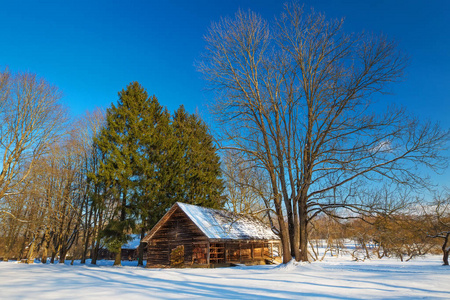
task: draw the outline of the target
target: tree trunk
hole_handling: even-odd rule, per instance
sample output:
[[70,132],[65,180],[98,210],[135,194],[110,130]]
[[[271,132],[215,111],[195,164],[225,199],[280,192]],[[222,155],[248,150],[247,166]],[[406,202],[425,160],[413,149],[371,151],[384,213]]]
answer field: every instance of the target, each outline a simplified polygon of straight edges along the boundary
[[[89,245],[90,239],[92,234],[91,223],[93,215],[94,207],[93,202],[89,208],[89,214],[86,214],[85,219],[85,226],[86,228],[83,235],[84,247],[81,260],[81,264],[85,264]],[[85,199],[86,207],[88,206],[88,196],[87,198],[88,193],[86,191],[85,195]],[[87,188],[88,189],[89,187],[89,183]]]
[[[122,194],[121,212],[120,219],[121,222],[125,222],[126,218],[126,206],[127,202],[126,197],[127,193],[127,189],[125,188]],[[114,267],[115,266],[120,266],[121,264],[121,250],[122,244],[115,255]]]
[[284,219],[280,200],[279,195],[275,197],[275,203],[276,213],[280,229],[280,234],[282,247],[283,259],[283,263],[285,264],[289,262],[292,258],[290,248],[290,242],[288,230],[286,223]]
[[57,255],[57,254],[61,254],[61,246],[59,241],[58,240],[58,245],[59,246],[55,247],[53,254],[52,252],[52,259],[51,263],[54,263],[56,259]]
[[139,251],[138,256],[138,266],[143,266],[144,247],[144,243],[142,243],[142,240],[145,236],[145,230],[144,226],[141,230],[141,236],[140,238],[141,240],[138,251]]
[[64,264],[65,262],[66,255],[67,253],[65,248],[62,248],[60,252],[60,256],[59,263]]
[[83,264],[85,264],[88,250],[89,239],[89,235],[86,234],[85,237],[84,243],[84,247],[80,263]]
[[299,235],[300,241],[300,261],[308,261],[308,249],[307,244],[308,240],[307,235],[307,210],[306,197],[302,196],[299,201],[299,221],[300,237]]
[[33,240],[30,246],[29,245],[29,250],[27,256],[27,263],[29,264],[33,264],[34,262],[34,252],[35,244],[35,240],[33,237]]
[[95,235],[94,233],[95,240],[95,244],[92,250],[92,256],[91,254],[92,261],[91,259],[91,264],[96,264],[98,258],[98,254],[100,246],[100,236],[99,232],[102,224],[103,224],[103,212],[101,209],[99,212],[98,224],[95,217],[94,221],[95,219],[94,227]]
[[443,253],[443,265],[449,265],[449,258],[450,246],[448,246],[448,242],[450,234],[450,232],[448,232],[445,237],[444,239],[444,243],[442,247]]
[[48,255],[49,245],[50,241],[49,237],[49,233],[46,233],[45,236],[45,238],[42,245],[42,252],[41,263],[45,264],[47,263]]
[[24,237],[22,245],[20,248],[20,252],[18,256],[19,262],[25,255],[25,251],[28,238],[30,233],[29,229],[27,229],[24,235]]
[[287,219],[288,230],[290,249],[291,257],[295,257],[297,258],[299,257],[296,252],[295,249],[295,224],[293,210],[292,205],[289,198],[285,198],[285,201],[284,201],[286,209]]
[[[90,239],[91,231],[89,227],[91,225],[86,225],[86,229],[83,234],[83,239],[84,245],[80,263],[85,265],[88,249]],[[91,224],[87,222],[86,222],[86,224]]]
[[48,253],[48,249],[47,247],[43,247],[42,257],[41,259],[41,263],[46,264],[47,262]]
[[293,251],[296,262],[301,260],[300,243],[300,226],[299,221],[298,210],[296,209],[298,205],[297,201],[294,200],[293,207],[293,216],[294,220],[293,227],[294,225],[293,232],[293,238],[291,242],[291,254]]
[[115,260],[113,265],[116,266],[121,266],[121,249],[118,250],[120,251],[115,254]]
[[53,264],[54,264],[55,261],[56,251],[53,250],[51,255],[51,259],[50,263]]
[[44,264],[48,263],[47,262],[48,253],[48,249],[50,245],[51,239],[51,234],[49,229],[47,227],[45,234],[44,232],[44,236],[42,244],[42,249],[43,249],[41,262]]
[[363,241],[362,246],[364,250],[365,250],[367,259],[368,259],[372,258],[370,256],[370,254],[365,241],[363,239],[362,243]]
[[98,257],[99,247],[99,242],[96,242],[95,247],[93,248],[91,264],[94,264],[95,265],[97,261]]

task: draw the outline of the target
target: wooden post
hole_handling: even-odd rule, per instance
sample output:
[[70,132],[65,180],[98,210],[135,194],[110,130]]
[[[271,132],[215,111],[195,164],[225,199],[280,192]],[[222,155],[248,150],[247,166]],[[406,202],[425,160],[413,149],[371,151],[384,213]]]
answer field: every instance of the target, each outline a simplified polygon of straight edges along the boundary
[[171,247],[171,241],[169,237],[168,242],[167,246],[168,244],[167,258],[167,265],[171,266],[170,265],[170,261]]
[[270,250],[270,256],[273,260],[273,242],[271,242],[270,244],[269,242]]
[[[255,245],[257,245],[258,246],[255,248],[259,249],[257,248],[261,249],[261,244],[259,243]],[[261,256],[261,252],[258,253],[260,253],[259,256],[260,258]],[[264,249],[260,250],[260,251],[264,251],[262,250]],[[255,255],[256,257],[256,254]]]
[[225,241],[224,246],[224,263],[227,263],[227,244]]
[[251,246],[251,258],[253,262],[254,259],[254,244],[252,241]]
[[241,243],[239,240],[239,262],[242,263],[241,252]]
[[207,245],[207,258],[206,256],[207,262],[208,267],[210,264],[210,243],[208,240]]

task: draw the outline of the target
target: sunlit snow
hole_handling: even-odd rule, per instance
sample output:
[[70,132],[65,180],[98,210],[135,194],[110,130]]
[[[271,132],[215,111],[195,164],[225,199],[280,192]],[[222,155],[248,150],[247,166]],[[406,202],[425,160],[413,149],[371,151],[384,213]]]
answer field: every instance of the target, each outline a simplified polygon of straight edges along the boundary
[[207,237],[211,239],[250,239],[257,240],[261,239],[270,240],[278,240],[279,238],[270,228],[257,220],[249,217],[238,215],[234,215],[224,210],[219,210],[213,209],[177,202],[177,204],[188,216]]
[[450,299],[450,268],[441,265],[441,256],[428,256],[425,260],[421,258],[404,263],[394,259],[387,259],[355,262],[348,258],[328,257],[324,262],[259,266],[211,269],[147,269],[133,266],[137,262],[127,262],[125,267],[112,267],[112,261],[99,261],[100,266],[81,265],[77,261],[72,267],[68,263],[54,265],[37,263],[30,265],[8,262],[0,262],[0,299],[180,299],[337,299]]

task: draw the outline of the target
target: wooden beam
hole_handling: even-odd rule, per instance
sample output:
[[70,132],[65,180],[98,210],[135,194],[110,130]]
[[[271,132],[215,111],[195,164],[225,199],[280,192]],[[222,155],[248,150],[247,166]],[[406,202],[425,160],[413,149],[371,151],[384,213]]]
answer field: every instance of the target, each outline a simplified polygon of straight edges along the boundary
[[274,257],[273,254],[273,242],[269,244],[270,246],[270,253],[271,251],[270,256],[272,259]]
[[209,267],[210,263],[210,242],[207,242],[207,258],[206,256],[207,260],[207,264]]
[[239,262],[242,263],[241,252],[241,242],[239,242]]
[[227,243],[224,243],[224,263],[227,263]]

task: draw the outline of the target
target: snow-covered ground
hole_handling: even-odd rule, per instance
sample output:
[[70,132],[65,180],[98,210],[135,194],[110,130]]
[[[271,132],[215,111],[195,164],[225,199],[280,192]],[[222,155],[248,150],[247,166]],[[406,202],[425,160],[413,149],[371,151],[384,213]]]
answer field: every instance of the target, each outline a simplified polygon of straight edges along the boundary
[[296,265],[292,263],[285,266],[261,266],[207,269],[147,269],[131,266],[132,262],[123,267],[112,267],[112,261],[102,261],[100,266],[59,264],[54,265],[37,263],[30,265],[11,262],[0,262],[0,299],[161,299],[174,298],[187,299],[191,298],[230,299],[384,299],[402,298],[407,299],[450,299],[450,267],[441,266],[441,256],[429,256],[406,262],[401,262],[393,259],[389,259],[355,262],[347,258],[330,258],[322,262]]

